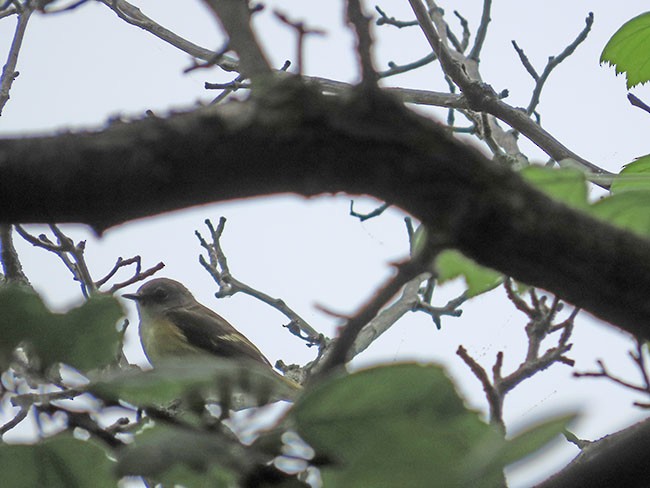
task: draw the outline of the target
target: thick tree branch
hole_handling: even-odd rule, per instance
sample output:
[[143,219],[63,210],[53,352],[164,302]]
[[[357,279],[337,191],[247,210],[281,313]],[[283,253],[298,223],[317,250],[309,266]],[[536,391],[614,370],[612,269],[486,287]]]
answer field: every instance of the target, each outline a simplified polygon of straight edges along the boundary
[[471,258],[516,279],[547,290],[636,335],[650,338],[650,242],[556,203],[524,183],[517,174],[490,161],[469,146],[449,138],[436,124],[412,113],[388,97],[376,96],[371,104],[355,91],[344,97],[323,97],[295,79],[287,79],[267,92],[268,96],[161,119],[152,117],[128,124],[117,124],[101,132],[0,140],[0,222],[84,222],[99,231],[128,220],[209,202],[289,192],[308,196],[327,193],[369,194],[409,212],[433,230],[439,245],[457,248]]
[[650,449],[650,420],[645,420],[624,430],[587,444],[578,457],[573,460],[567,467],[546,481],[536,486],[536,488],[608,488],[612,487],[643,488],[648,487],[648,463],[647,454]]
[[256,38],[250,23],[251,12],[247,0],[205,0],[206,5],[215,13],[229,37],[229,44],[238,54],[240,61],[240,73],[248,78],[254,78],[258,76],[271,73],[270,66],[262,49]]
[[[388,88],[387,90],[401,97],[405,102],[451,108],[469,109],[471,104],[474,110],[481,110],[497,117],[525,136],[556,161],[567,159],[573,159],[597,175],[612,176],[612,174],[574,153],[558,141],[522,111],[503,102],[486,86],[480,84],[465,86],[463,90],[469,89],[469,95],[459,95],[422,90],[399,88]],[[138,8],[123,0],[100,0],[115,12],[121,18],[127,22],[150,32],[157,37],[194,57],[210,62],[218,58],[217,64],[224,70],[231,71],[239,69],[239,62],[227,55],[217,56],[220,54],[196,45],[182,38],[145,16]],[[318,77],[303,77],[316,85],[325,93],[340,93],[352,87],[347,83]],[[489,4],[485,4],[483,18],[489,14]],[[244,81],[247,77],[239,75],[238,82]],[[447,28],[448,39],[454,40]],[[607,184],[599,180],[600,186],[607,186]],[[417,22],[411,24],[417,26]]]

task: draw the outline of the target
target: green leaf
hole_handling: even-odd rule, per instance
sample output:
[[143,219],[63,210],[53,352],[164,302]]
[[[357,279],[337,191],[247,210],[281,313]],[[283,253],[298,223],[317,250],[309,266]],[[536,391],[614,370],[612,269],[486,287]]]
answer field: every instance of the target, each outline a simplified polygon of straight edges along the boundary
[[459,252],[454,250],[444,250],[436,259],[436,270],[438,274],[437,279],[441,284],[457,277],[463,277],[467,285],[467,289],[466,293],[468,297],[473,297],[491,290],[503,282],[503,276],[499,273],[489,268],[484,267],[476,263]]
[[379,367],[332,379],[318,385],[299,398],[289,414],[294,421],[299,435],[313,447],[317,453],[331,459],[334,464],[320,468],[325,486],[420,487],[458,487],[462,476],[457,460],[465,458],[476,441],[483,438],[492,428],[481,421],[477,413],[467,409],[443,369],[437,366],[406,363]]
[[650,64],[649,60],[650,50],[650,12],[646,12],[625,23],[612,37],[607,43],[601,55],[600,61],[614,66],[617,74],[626,73],[627,89],[650,80]]
[[[503,467],[522,460],[544,447],[550,442],[560,436],[566,428],[567,424],[576,418],[576,414],[566,414],[548,419],[540,423],[531,426],[511,439],[506,440],[495,432],[491,432],[482,440],[476,444],[472,452],[463,462],[466,467],[467,481],[467,486],[476,486],[480,481],[491,480],[495,482],[501,479]],[[493,486],[488,482],[486,486]]]
[[47,323],[50,314],[38,296],[26,288],[10,286],[1,286],[0,291],[0,328],[3,337],[0,343],[0,366],[3,370],[7,368],[11,360],[11,355],[20,342],[33,336],[33,331],[39,328],[39,324]]
[[522,169],[521,174],[528,182],[545,193],[552,198],[574,208],[583,209],[588,208],[588,193],[585,175],[583,171],[569,167],[556,169],[533,165]]
[[290,399],[298,393],[283,377],[269,369],[254,363],[197,357],[198,358],[170,360],[160,363],[155,369],[146,371],[136,369],[106,373],[91,384],[89,390],[104,398],[120,399],[137,406],[158,405],[167,404],[181,398],[198,395],[212,400],[233,402],[229,407],[236,409],[259,405],[282,399]]
[[81,441],[68,434],[62,434],[33,445],[0,445],[0,470],[2,478],[2,486],[14,488],[30,488],[37,487],[60,488],[80,487],[115,488],[116,480],[112,473],[114,465],[107,456],[105,451],[92,441]]
[[625,165],[621,172],[614,179],[610,189],[612,194],[618,194],[627,191],[632,191],[643,190],[650,191],[650,154],[637,159],[633,162]]
[[156,426],[137,436],[134,443],[125,447],[119,452],[117,470],[118,476],[142,476],[176,482],[189,481],[191,486],[200,486],[203,478],[210,481],[206,486],[231,486],[236,473],[241,473],[256,462],[261,462],[236,441],[217,432],[212,433],[169,426]]
[[645,237],[650,236],[650,212],[647,211],[650,206],[650,190],[629,190],[604,198],[592,205],[591,211],[592,215],[607,221],[612,224],[637,233]]
[[102,295],[93,297],[80,306],[64,314],[50,312],[37,295],[21,287],[6,286],[0,288],[0,328],[3,332],[3,339],[0,351],[0,359],[6,368],[9,355],[20,342],[28,342],[45,367],[56,362],[63,362],[83,371],[106,365],[116,357],[119,341],[119,334],[116,328],[116,322],[123,314],[120,304],[112,297]]

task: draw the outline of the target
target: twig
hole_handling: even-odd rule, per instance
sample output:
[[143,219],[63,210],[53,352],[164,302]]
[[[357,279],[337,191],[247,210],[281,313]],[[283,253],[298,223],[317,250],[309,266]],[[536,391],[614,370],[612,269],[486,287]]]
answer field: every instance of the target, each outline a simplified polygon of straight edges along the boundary
[[[374,318],[363,327],[356,338],[348,355],[349,361],[365,350],[378,338],[391,327],[403,316],[407,313],[412,311],[420,299],[419,295],[422,282],[430,279],[431,274],[427,272],[415,277],[404,286],[401,296],[383,310]],[[332,354],[335,341],[329,341],[319,352],[318,357],[303,368],[313,375],[318,374],[324,364],[328,362],[328,358]],[[343,317],[338,313],[338,317],[349,320],[349,317]]]
[[350,216],[357,218],[362,222],[376,217],[381,215],[386,210],[390,207],[390,203],[384,203],[374,209],[370,212],[365,214],[359,213],[354,210],[354,200],[350,200],[350,210],[349,212]]
[[[546,81],[553,70],[563,61],[572,54],[581,43],[585,40],[591,29],[594,17],[591,11],[585,19],[585,26],[575,39],[558,55],[549,57],[548,61],[541,75],[537,78],[533,77],[536,82],[529,104],[525,111],[529,114],[532,114],[539,103],[542,90]],[[526,67],[527,71],[532,74],[529,68]],[[523,60],[521,54],[519,58]],[[515,47],[518,53],[520,51]]]
[[392,62],[388,63],[389,69],[384,71],[378,72],[378,76],[380,79],[411,71],[417,69],[430,63],[437,59],[436,53],[430,53],[422,58],[413,62],[403,65],[398,65]]
[[98,290],[90,274],[84,255],[86,241],[80,241],[75,245],[72,239],[63,233],[57,225],[51,223],[50,228],[58,240],[60,249],[71,254],[74,260],[75,265],[72,271],[76,271],[76,276],[82,285],[82,290],[85,296],[89,296]]
[[[42,9],[43,13],[48,15],[71,11],[75,9],[88,2],[88,0],[78,0],[68,5],[56,8],[46,8]],[[49,3],[54,1],[52,0],[47,0]]]
[[485,141],[488,147],[495,156],[503,156],[504,152],[503,151],[493,136],[491,127],[489,119],[487,114],[484,112],[480,114],[481,116],[481,125],[480,123],[481,130],[480,134],[482,139]]
[[645,356],[643,352],[643,349],[645,341],[643,341],[636,337],[636,353],[630,351],[630,355],[634,361],[637,365],[641,374],[643,381],[647,391],[650,392],[650,380],[645,362]]
[[75,245],[71,238],[64,234],[54,223],[49,226],[57,239],[58,243],[53,243],[44,233],[37,237],[30,234],[20,225],[15,226],[16,231],[28,242],[37,247],[42,248],[51,252],[58,256],[73,275],[74,279],[80,283],[82,292],[86,298],[98,290],[90,275],[84,256],[85,245],[85,241],[81,241]]
[[24,285],[31,286],[27,277],[23,271],[21,263],[16,250],[13,244],[12,230],[10,224],[2,224],[0,227],[0,261],[2,262],[4,277],[7,282]]
[[506,294],[508,298],[515,306],[518,310],[529,316],[533,313],[533,308],[529,307],[526,301],[518,294],[517,294],[513,288],[513,283],[512,279],[508,277],[504,281],[503,285],[506,291]]
[[419,293],[420,288],[423,282],[431,278],[431,273],[422,273],[406,283],[400,297],[393,303],[382,311],[366,325],[362,329],[355,340],[348,357],[352,358],[359,354],[369,347],[372,343],[392,326],[403,316],[407,313],[413,311],[415,306],[420,302]]
[[464,347],[460,345],[457,350],[456,353],[467,365],[475,376],[480,382],[483,388],[487,398],[490,411],[490,421],[493,425],[497,425],[505,433],[505,425],[503,421],[502,409],[503,405],[503,398],[493,386],[485,369],[472,358]]
[[[118,17],[128,23],[149,32],[155,36],[182,51],[196,58],[208,61],[214,58],[217,53],[194,44],[179,36],[170,30],[157,23],[142,13],[140,9],[125,0],[98,0],[102,3],[115,12]],[[226,71],[232,71],[238,68],[239,62],[230,56],[223,55],[217,63],[220,67]]]
[[575,372],[572,374],[576,377],[607,378],[613,382],[632,390],[648,394],[649,393],[646,386],[637,385],[616,376],[610,373],[602,360],[599,359],[596,361],[601,371],[581,372]]
[[426,298],[418,300],[414,308],[414,311],[421,311],[430,315],[437,329],[441,329],[441,316],[461,317],[463,311],[457,308],[468,299],[465,292],[459,296],[448,301],[444,306],[440,307],[432,306]]
[[335,340],[332,351],[328,357],[324,360],[318,373],[314,375],[311,379],[320,379],[342,366],[346,363],[355,341],[361,331],[379,312],[406,283],[413,279],[423,271],[423,263],[419,260],[411,260],[396,266],[397,273],[383,285],[375,294],[354,316],[350,318],[342,329],[339,337]]
[[320,29],[307,28],[303,21],[292,21],[283,13],[276,10],[274,14],[280,21],[294,29],[298,35],[296,53],[297,67],[297,71],[300,76],[304,73],[304,52],[305,36],[310,35],[325,35],[325,31]]
[[490,22],[491,0],[484,0],[483,5],[483,9],[480,23],[476,35],[473,47],[467,57],[477,62],[479,61],[480,53],[487,35],[487,30],[489,22]]
[[211,58],[203,62],[198,62],[194,61],[190,67],[183,69],[183,73],[186,74],[199,69],[204,69],[212,67],[219,64],[221,60],[226,54],[230,49],[229,42],[225,42],[221,49],[215,52]]
[[66,415],[68,424],[68,428],[73,429],[78,427],[86,431],[91,435],[104,443],[109,447],[115,449],[123,446],[124,442],[117,438],[115,434],[101,427],[96,420],[94,420],[90,414],[86,412],[77,412],[52,404],[46,404],[35,407],[38,411],[49,415],[53,415],[60,412]]
[[379,26],[384,25],[391,25],[400,29],[405,27],[418,26],[418,20],[408,21],[399,21],[393,17],[389,17],[379,6],[375,6],[375,9],[380,15],[375,24]]
[[523,66],[533,79],[536,83],[539,79],[539,75],[533,66],[525,53],[522,48],[520,48],[515,40],[510,41],[518,55]]
[[311,327],[303,318],[287,305],[282,299],[274,298],[234,278],[230,272],[226,256],[221,247],[220,240],[225,227],[226,219],[222,216],[216,229],[210,220],[206,219],[205,223],[210,233],[212,242],[208,243],[197,230],[195,232],[200,244],[207,252],[209,263],[203,255],[199,255],[199,262],[213,278],[219,287],[219,291],[214,295],[218,298],[233,295],[240,292],[253,297],[265,303],[274,308],[290,319],[290,323],[286,325],[290,332],[304,340],[310,345],[320,345],[325,340],[324,336]]
[[[583,377],[606,378],[613,382],[631,390],[650,395],[650,380],[647,369],[646,360],[646,355],[643,350],[645,342],[637,337],[635,351],[628,351],[629,355],[639,370],[642,380],[642,384],[636,384],[616,376],[609,372],[602,360],[596,360],[599,367],[599,371],[585,372],[574,372],[574,377]],[[634,402],[635,405],[646,409],[645,403],[638,402]]]
[[635,106],[642,109],[643,110],[650,113],[650,107],[632,93],[628,93],[627,97],[631,105]]
[[16,14],[20,12],[19,8],[9,0],[4,5],[0,5],[0,19]]
[[[573,159],[599,178],[593,182],[604,188],[608,188],[610,184],[601,177],[614,177],[612,173],[583,158],[571,151],[540,126],[520,111],[502,102],[486,99],[481,105],[483,110],[503,121],[528,138],[554,160]],[[123,0],[99,0],[117,13],[118,16],[127,22],[147,31],[184,52],[199,59],[208,60],[214,56],[215,52],[196,45],[178,36],[142,14],[138,8]],[[471,104],[465,96],[424,90],[397,88],[388,88],[387,91],[395,94],[407,103],[462,109],[469,109]],[[306,82],[317,85],[324,93],[339,93],[350,88],[350,84],[319,77],[302,77]],[[238,61],[225,55],[218,64],[223,69],[227,71],[237,70],[239,65]],[[482,98],[474,95],[473,104]],[[220,97],[212,103],[219,102]]]
[[0,436],[4,434],[15,427],[23,421],[27,416],[32,407],[30,406],[26,407],[22,407],[16,415],[10,420],[1,426],[0,427]]
[[204,88],[208,90],[213,90],[217,89],[222,90],[228,90],[232,92],[242,88],[250,88],[250,83],[243,83],[246,79],[243,75],[239,75],[233,80],[229,82],[225,83],[216,83],[204,82]]
[[467,101],[467,108],[480,112],[487,112],[506,122],[512,127],[525,135],[557,161],[569,158],[577,161],[600,178],[591,178],[594,183],[604,188],[609,188],[609,182],[603,181],[602,176],[613,176],[613,174],[604,170],[567,149],[545,131],[526,114],[502,102],[496,92],[488,85],[470,77],[464,65],[456,60],[442,41],[421,0],[408,0],[420,23],[421,28],[434,52],[437,53],[440,64],[447,75],[458,85]]
[[[132,277],[124,281],[113,284],[109,290],[105,293],[112,294],[117,291],[130,285],[144,280],[148,278],[153,275],[160,270],[165,267],[165,263],[160,262],[144,271],[141,271],[139,267],[139,262],[140,256],[135,257],[130,260],[137,259],[138,261],[138,268]],[[129,260],[124,260],[123,263],[127,263]]]
[[459,44],[455,39],[448,31],[448,36],[450,41],[454,46],[458,52],[462,53],[468,48],[470,36],[469,23],[458,11],[454,11],[454,14],[458,19],[461,25],[463,32],[462,40]]
[[8,53],[7,60],[2,70],[2,74],[0,77],[0,116],[4,108],[10,97],[9,93],[13,84],[14,80],[18,77],[19,73],[16,69],[19,54],[28,22],[35,8],[31,2],[27,2],[18,14],[18,20],[11,46]]
[[364,15],[361,6],[360,0],[347,0],[347,22],[352,25],[356,34],[357,42],[356,48],[361,67],[362,75],[362,84],[369,88],[376,87],[378,76],[374,68],[372,58],[372,38],[370,32],[370,22],[371,18]]
[[243,75],[252,79],[272,72],[270,65],[253,31],[250,20],[252,13],[247,2],[240,1],[214,0],[204,0],[204,2],[217,17],[223,28],[228,35],[230,46],[238,54],[240,61],[238,71]]
[[[525,359],[512,373],[504,376],[502,371],[504,358],[503,352],[498,352],[492,371],[492,379],[490,380],[485,370],[460,346],[457,353],[471,369],[484,388],[490,410],[490,422],[505,430],[505,426],[502,416],[505,396],[521,382],[546,369],[554,363],[560,363],[573,366],[575,362],[564,355],[573,347],[569,342],[573,328],[574,321],[579,309],[574,309],[567,319],[557,325],[551,323],[562,306],[561,301],[556,297],[550,307],[546,305],[546,297],[539,298],[532,288],[529,293],[531,298],[532,307],[514,292],[511,281],[507,279],[504,284],[509,298],[515,304],[516,308],[526,314],[529,320],[525,328],[528,339],[528,347]],[[548,349],[540,356],[540,348],[543,340],[553,333],[558,331],[562,331],[556,346]]]

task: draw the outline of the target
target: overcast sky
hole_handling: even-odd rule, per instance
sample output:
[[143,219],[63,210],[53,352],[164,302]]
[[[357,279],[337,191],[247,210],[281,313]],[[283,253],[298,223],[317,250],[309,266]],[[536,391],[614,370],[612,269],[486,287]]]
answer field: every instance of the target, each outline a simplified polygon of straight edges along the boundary
[[[202,302],[220,312],[258,345],[270,359],[303,364],[316,354],[282,328],[285,318],[257,301],[241,296],[215,301],[215,286],[198,263],[199,246],[193,230],[205,231],[204,218],[228,217],[223,244],[235,277],[274,296],[281,297],[317,329],[332,337],[339,322],[315,308],[316,304],[340,313],[352,313],[390,273],[390,262],[407,255],[408,244],[401,211],[389,210],[379,219],[361,223],[348,216],[349,196],[306,198],[279,196],[205,206],[118,226],[98,241],[82,226],[64,226],[76,239],[88,239],[87,256],[93,276],[97,279],[110,269],[118,256],[142,255],[144,267],[162,261],[167,265],[161,274],[184,282]],[[86,128],[101,128],[109,117],[140,117],[147,108],[160,115],[211,100],[216,93],[203,90],[204,81],[229,81],[233,76],[214,69],[182,74],[191,63],[190,57],[139,29],[122,22],[105,6],[91,2],[70,13],[47,16],[35,15],[29,23],[18,67],[20,72],[0,121],[0,135],[7,136]],[[540,73],[548,57],[559,53],[583,27],[588,12],[595,12],[594,28],[585,43],[553,73],[543,93],[539,109],[544,127],[573,151],[612,172],[648,151],[646,144],[650,115],[627,104],[624,78],[598,63],[603,46],[621,24],[644,11],[648,2],[565,1],[525,2],[503,0],[495,3],[481,66],[483,78],[497,90],[510,89],[509,104],[527,106],[533,84],[509,42],[516,39]],[[427,316],[412,314],[397,324],[354,362],[356,366],[410,359],[444,363],[472,407],[487,411],[481,386],[454,352],[461,343],[485,368],[491,368],[497,351],[504,351],[506,372],[523,360],[525,317],[509,305],[500,289],[466,304],[461,319],[446,318],[439,332]],[[506,424],[513,429],[549,414],[577,408],[584,414],[574,430],[579,437],[596,438],[634,422],[643,415],[630,405],[633,400],[646,401],[604,381],[573,379],[569,367],[556,365],[510,393],[505,402]],[[281,66],[286,59],[295,59],[295,35],[271,15],[273,7],[328,34],[308,39],[306,46],[306,74],[346,81],[358,79],[349,33],[343,27],[341,2],[300,1],[268,1],[270,8],[256,16],[256,26],[274,66]],[[577,324],[572,353],[578,371],[593,369],[597,357],[634,381],[637,377],[625,354],[632,344],[626,337],[583,314]],[[213,20],[198,0],[179,3],[152,0],[136,2],[145,14],[202,47],[216,49],[224,43]],[[27,275],[53,307],[61,310],[82,299],[78,288],[56,257],[16,240]],[[389,60],[402,65],[426,54],[429,49],[420,30],[384,27],[376,30],[378,67],[384,70]],[[447,88],[436,65],[386,81],[387,85],[439,90]],[[473,33],[476,29],[482,1],[440,2],[454,26],[453,8],[468,19]],[[15,18],[0,19],[0,53],[4,59],[13,35]],[[391,1],[379,5],[390,15],[403,19],[414,18],[406,1]],[[126,352],[131,361],[145,365],[134,326],[130,328]],[[555,469],[576,453],[570,445],[546,457],[546,469]],[[512,487],[530,485],[532,471],[543,477],[536,468],[511,472]],[[462,283],[454,283],[437,291],[434,299],[439,305],[462,291]],[[532,159],[545,162],[544,154],[522,141]],[[357,199],[360,210],[368,210],[378,203],[368,199]],[[632,92],[650,103],[650,90],[643,87]],[[132,304],[124,304],[134,325],[137,321]]]

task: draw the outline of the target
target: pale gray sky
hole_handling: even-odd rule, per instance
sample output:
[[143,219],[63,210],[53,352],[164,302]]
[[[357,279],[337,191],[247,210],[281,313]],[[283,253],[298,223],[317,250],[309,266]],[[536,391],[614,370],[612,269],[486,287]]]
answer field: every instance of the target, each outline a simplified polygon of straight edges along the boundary
[[[288,196],[210,205],[118,226],[98,241],[82,226],[65,226],[78,239],[88,239],[87,256],[95,278],[110,269],[118,256],[142,255],[145,267],[163,260],[167,266],[160,275],[182,280],[202,302],[218,311],[256,343],[271,360],[305,363],[315,354],[280,326],[287,321],[278,313],[242,295],[216,302],[212,282],[196,260],[200,250],[193,231],[204,230],[203,219],[229,218],[223,243],[234,276],[272,295],[281,297],[323,333],[333,336],[337,321],[317,310],[314,305],[349,314],[370,295],[389,271],[389,263],[409,252],[402,214],[396,210],[362,224],[347,216],[348,196],[307,199]],[[204,91],[203,81],[227,81],[233,76],[213,70],[198,70],[187,76],[181,71],[190,65],[190,57],[139,29],[124,23],[103,5],[90,3],[72,12],[53,16],[35,16],[29,24],[18,68],[20,72],[0,121],[0,135],[39,133],[74,128],[101,127],[110,115],[140,116],[146,108],[163,115],[171,108],[189,108],[198,100],[209,101],[215,94]],[[594,27],[586,42],[553,73],[544,91],[539,109],[545,128],[575,152],[611,171],[648,152],[646,141],[650,115],[627,104],[624,78],[597,63],[604,44],[621,24],[647,9],[647,2],[559,1],[536,3],[506,0],[494,3],[490,30],[482,58],[482,77],[497,90],[510,89],[509,104],[525,107],[533,85],[509,42],[515,38],[540,72],[548,56],[557,54],[582,30],[587,12],[595,12]],[[498,290],[466,304],[461,319],[445,319],[439,332],[426,315],[408,315],[355,361],[356,366],[414,358],[444,364],[473,408],[487,411],[481,386],[454,352],[461,343],[487,368],[491,368],[497,351],[505,351],[505,367],[515,367],[523,358],[525,317],[513,309]],[[636,421],[642,414],[630,405],[637,398],[605,381],[572,379],[570,368],[557,365],[516,389],[505,401],[506,424],[512,428],[565,409],[580,409],[584,415],[574,430],[579,437],[596,438]],[[309,26],[326,29],[328,35],[307,40],[306,73],[350,82],[358,77],[349,34],[343,27],[341,2],[297,1],[266,2],[295,19],[305,20]],[[617,332],[583,315],[575,327],[573,356],[578,370],[593,369],[596,357],[603,359],[621,374],[636,378],[625,353],[632,343]],[[179,3],[149,0],[136,3],[148,16],[205,48],[218,48],[223,41],[207,11],[198,0]],[[55,308],[63,308],[82,299],[78,289],[55,257],[16,240],[29,278]],[[390,60],[403,64],[426,54],[428,47],[418,29],[376,29],[380,69]],[[295,56],[295,35],[273,18],[269,8],[257,17],[257,28],[275,65]],[[511,472],[512,487],[529,486],[533,474],[545,477],[541,468],[554,470],[576,453],[567,445],[529,467]],[[392,85],[437,90],[446,89],[437,66],[433,65],[390,80]],[[439,2],[450,13],[455,7],[468,19],[475,33],[482,1]],[[14,30],[15,18],[0,19],[0,54],[3,60]],[[407,1],[378,3],[388,14],[404,19],[412,18]],[[132,326],[126,351],[132,362],[145,363]],[[437,304],[462,291],[462,284],[454,283],[437,292]],[[641,87],[633,92],[650,102],[650,90]],[[134,324],[138,322],[131,304],[124,304]],[[360,199],[361,208],[371,209],[375,202]],[[542,161],[546,158],[535,148],[529,155]],[[6,438],[21,436],[19,429]]]

